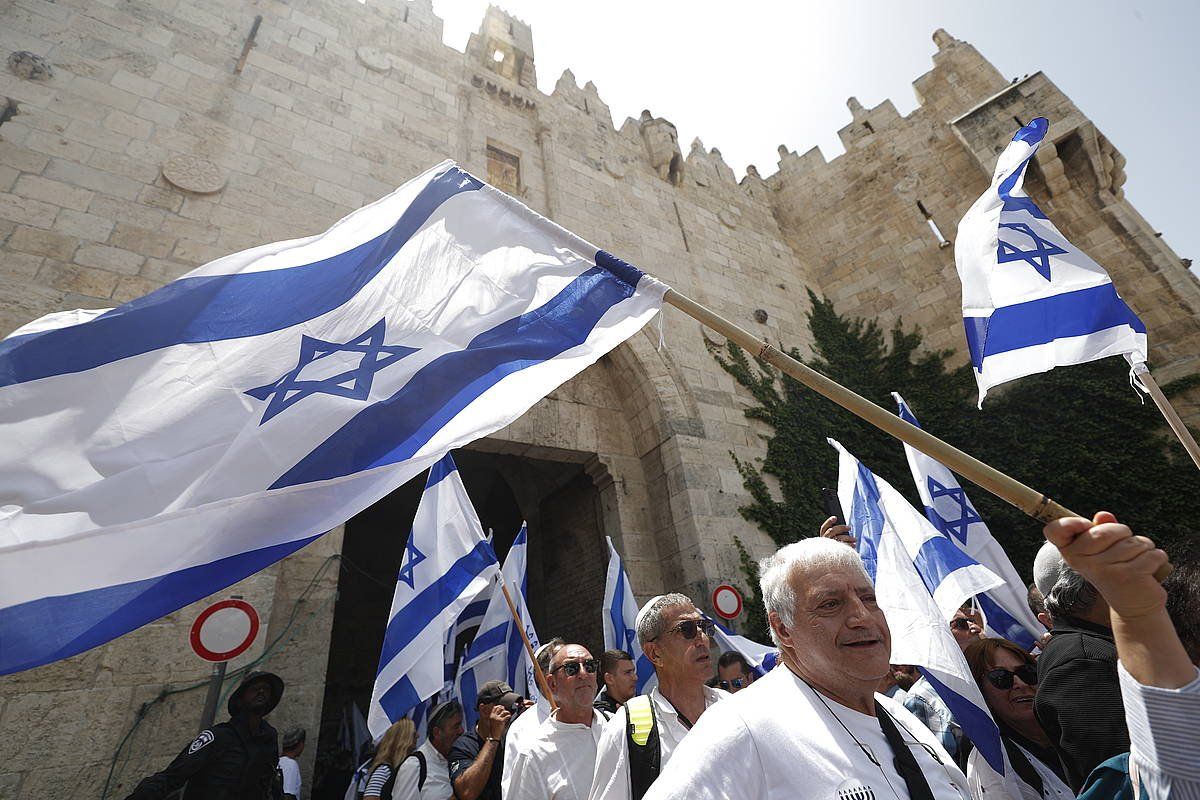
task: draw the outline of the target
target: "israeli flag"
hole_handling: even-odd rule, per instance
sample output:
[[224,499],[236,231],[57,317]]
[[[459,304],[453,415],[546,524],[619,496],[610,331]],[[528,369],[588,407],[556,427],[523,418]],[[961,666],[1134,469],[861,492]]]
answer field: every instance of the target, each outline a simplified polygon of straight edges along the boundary
[[447,452],[509,424],[539,400],[641,328],[660,309],[665,286],[550,222],[447,161],[314,237],[267,245],[219,259],[138,300],[104,313],[58,315],[0,341],[0,674],[26,669],[87,650],[234,583],[299,549],[435,464]]
[[[947,539],[975,560],[1003,579],[1004,583],[976,597],[985,620],[988,635],[1013,641],[1029,652],[1046,630],[1028,608],[1025,584],[1007,556],[967,497],[954,474],[937,460],[905,444],[906,456],[928,519]],[[899,408],[898,415],[912,425],[920,427],[910,408],[899,393],[892,392]]]
[[712,620],[715,626],[714,637],[721,652],[736,651],[745,657],[758,677],[762,677],[778,664],[779,652],[776,647],[763,645],[733,631],[716,620]]
[[636,631],[636,619],[639,609],[621,559],[612,542],[611,537],[606,537],[608,548],[608,562],[603,602],[602,623],[605,649],[618,649],[627,652],[633,657],[637,675],[637,694],[643,693],[647,684],[655,675],[653,666],[642,650]]
[[[549,714],[549,703],[537,690],[533,666],[527,654],[521,634],[502,591],[497,584],[492,591],[487,609],[477,634],[464,655],[455,684],[455,692],[464,706],[464,726],[470,731],[477,720],[476,700],[479,688],[489,680],[501,680],[511,686],[516,693],[539,700]],[[504,561],[503,577],[532,648],[536,651],[540,643],[529,612],[527,600],[528,584],[527,574],[528,556],[527,526],[523,524]]]
[[491,584],[500,570],[497,559],[484,534],[451,456],[446,454],[430,471],[401,560],[368,714],[368,726],[374,736],[380,736],[391,725],[444,688],[444,647],[447,632],[468,604]]
[[967,341],[982,402],[989,388],[1024,376],[1123,353],[1133,366],[1146,362],[1147,346],[1145,326],[1118,295],[1106,271],[1084,253],[1071,245],[1022,189],[1026,170],[1048,130],[1049,122],[1040,116],[1019,130],[998,160],[992,184],[961,219],[956,237],[955,259],[962,286],[962,305]]
[[917,665],[991,767],[1005,776],[1005,756],[998,729],[947,622],[967,599],[1001,585],[1001,579],[971,559],[939,532],[890,485],[876,476],[833,439],[829,443],[840,453],[838,494],[861,556],[875,585],[877,600],[887,620],[892,642],[891,663]]

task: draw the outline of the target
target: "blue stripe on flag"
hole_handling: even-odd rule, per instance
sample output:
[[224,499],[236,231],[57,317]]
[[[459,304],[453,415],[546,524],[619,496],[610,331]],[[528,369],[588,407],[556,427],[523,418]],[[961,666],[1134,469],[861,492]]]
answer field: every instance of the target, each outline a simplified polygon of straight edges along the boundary
[[878,548],[884,526],[884,516],[879,504],[880,496],[873,473],[859,462],[858,467],[858,478],[855,485],[855,494],[848,523],[857,540],[857,550],[872,581],[876,578]]
[[390,720],[398,720],[420,703],[422,699],[408,677],[404,676],[381,695],[379,702]]
[[506,640],[511,622],[507,622],[496,626],[486,631],[478,633],[471,644],[470,650],[477,653],[485,653],[496,647],[500,646]]
[[976,595],[976,599],[983,612],[988,627],[999,633],[1005,638],[1019,645],[1027,652],[1031,650],[1036,642],[1035,638],[1027,629],[986,593]]
[[61,596],[42,598],[0,610],[0,675],[32,668],[71,656],[102,644],[234,583],[297,551],[323,534],[236,555],[148,579]]
[[444,202],[458,193],[479,189],[481,182],[454,166],[430,181],[390,230],[353,249],[321,261],[296,267],[252,273],[182,278],[84,324],[16,337],[0,343],[0,386],[92,369],[107,363],[175,345],[255,336],[291,327],[343,305],[387,265],[397,252]]
[[543,306],[508,320],[475,337],[464,350],[443,355],[422,368],[394,396],[367,407],[271,485],[272,489],[339,477],[410,458],[455,415],[506,376],[552,358],[586,341],[598,321],[611,307],[633,295],[633,287],[614,279],[604,268],[589,268]]
[[925,540],[922,544],[914,560],[915,567],[932,596],[944,579],[956,570],[966,567],[977,565],[977,561],[960,549],[946,535],[938,535]]
[[997,309],[988,317],[964,317],[964,325],[972,361],[977,370],[981,370],[985,357],[1046,343],[1059,339],[1086,335],[1126,324],[1139,333],[1146,333],[1145,326],[1120,297],[1111,282],[1098,286],[1039,299]]
[[644,273],[632,265],[603,250],[598,250],[595,256],[595,263],[635,289]]
[[490,546],[484,541],[480,541],[470,552],[458,559],[448,571],[436,581],[423,589],[396,613],[388,625],[381,650],[380,664],[382,668],[407,646],[435,619],[451,604],[459,598],[467,585],[490,565],[495,563],[495,556]]
[[450,454],[446,455],[430,468],[426,483],[426,491],[456,471],[457,467]]
[[921,669],[922,674],[949,708],[951,713],[975,746],[991,766],[1001,775],[1005,775],[1003,749],[997,724],[986,711],[952,690],[938,680],[929,670]]

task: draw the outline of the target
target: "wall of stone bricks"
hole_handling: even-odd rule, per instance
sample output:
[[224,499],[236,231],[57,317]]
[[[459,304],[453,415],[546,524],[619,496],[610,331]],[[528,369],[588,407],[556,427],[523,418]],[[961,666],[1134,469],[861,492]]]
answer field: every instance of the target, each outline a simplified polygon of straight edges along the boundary
[[[464,54],[445,46],[429,1],[319,0],[189,3],[178,0],[0,1],[0,54],[27,50],[50,63],[54,75],[42,81],[0,70],[0,95],[17,106],[0,128],[0,334],[49,312],[113,306],[151,291],[201,263],[251,245],[313,234],[446,157],[486,178],[489,146],[520,159],[520,180],[512,192],[533,208],[771,341],[807,348],[806,288],[828,293],[844,311],[922,324],[933,347],[962,347],[951,249],[939,247],[915,203],[920,199],[945,235],[988,182],[992,145],[1012,135],[1008,116],[1049,112],[1069,146],[1042,165],[1047,204],[1065,232],[1104,263],[1148,324],[1165,373],[1195,369],[1197,285],[1119,193],[1120,156],[1043,75],[1012,87],[969,46],[939,33],[933,70],[915,83],[923,105],[903,119],[888,102],[869,111],[852,104],[854,122],[841,132],[849,151],[834,161],[783,151],[778,172],[764,180],[754,169],[739,183],[716,149],[679,146],[672,124],[649,113],[615,124],[596,87],[564,73],[549,96],[538,91],[531,30],[522,22],[491,8]],[[675,588],[705,599],[718,582],[740,579],[730,541],[735,534],[759,554],[771,546],[736,510],[748,500],[728,453],[750,460],[763,456],[760,432],[742,414],[750,400],[713,361],[707,346],[721,341],[681,314],[667,309],[660,329],[653,324],[478,448],[582,465],[595,487],[595,519],[572,527],[572,536],[594,536],[579,547],[600,554],[600,535],[614,537],[640,597]],[[143,704],[166,687],[188,686],[206,673],[181,645],[199,603],[88,654],[0,680],[0,797],[101,796],[112,755]],[[268,661],[292,687],[274,722],[318,728],[337,569],[322,569],[340,549],[340,535],[332,535],[232,589],[252,598],[270,620],[266,639],[285,635]],[[125,792],[140,775],[164,764],[192,733],[204,692],[193,689],[152,705],[114,774]],[[234,70],[256,14],[263,17],[242,71]],[[1158,320],[1159,308],[1191,309]],[[304,773],[311,789],[311,749]]]

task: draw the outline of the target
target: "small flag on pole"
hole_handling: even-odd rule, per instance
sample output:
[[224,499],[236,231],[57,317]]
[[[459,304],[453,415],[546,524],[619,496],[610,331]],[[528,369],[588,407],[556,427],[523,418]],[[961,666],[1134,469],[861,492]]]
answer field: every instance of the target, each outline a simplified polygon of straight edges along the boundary
[[428,698],[440,692],[444,685],[444,649],[447,632],[474,598],[484,591],[500,570],[495,555],[486,539],[451,456],[447,455],[431,469],[402,558],[368,714],[368,727],[376,737]]
[[1038,117],[1019,130],[999,158],[991,186],[964,215],[956,234],[955,259],[962,286],[962,303],[967,342],[982,402],[989,388],[1028,375],[1120,354],[1135,366],[1147,360],[1146,328],[1120,297],[1105,270],[1065,238],[1023,189],[1026,172],[1049,128],[1048,120]]
[[969,558],[942,535],[888,483],[877,477],[833,439],[828,440],[839,453],[839,495],[860,554],[875,585],[877,601],[885,615],[892,638],[891,663],[917,665],[990,766],[1001,775],[1006,775],[1005,756],[998,728],[947,623],[955,611],[970,597],[1000,585],[1001,579]]
[[633,657],[637,674],[637,693],[641,695],[647,683],[655,674],[653,666],[643,652],[636,634],[636,617],[639,610],[621,559],[614,546],[610,537],[606,537],[609,554],[603,603],[602,620],[605,649],[618,649],[627,652]]
[[[939,462],[906,444],[905,453],[928,519],[948,540],[1004,580],[1003,584],[977,596],[986,624],[989,636],[1009,639],[1029,652],[1046,630],[1029,609],[1024,583],[1002,547],[995,539],[952,472]],[[914,426],[920,427],[911,409],[898,393],[893,392],[900,417]]]
[[[549,714],[549,705],[537,690],[533,667],[527,655],[523,640],[503,592],[497,583],[492,589],[488,606],[475,638],[464,654],[455,683],[455,692],[464,706],[464,726],[471,730],[478,718],[475,702],[479,688],[489,680],[504,681],[519,694],[533,698],[540,698]],[[527,598],[528,532],[523,523],[505,559],[502,572],[504,581],[523,624],[531,647],[536,651],[539,646],[539,640],[529,612]]]
[[0,343],[0,674],[27,669],[85,651],[226,587],[292,553],[431,467],[450,450],[498,430],[644,326],[660,310],[666,286],[554,224],[446,161],[316,236],[263,246],[216,260],[140,299],[103,313],[62,315],[31,325]]

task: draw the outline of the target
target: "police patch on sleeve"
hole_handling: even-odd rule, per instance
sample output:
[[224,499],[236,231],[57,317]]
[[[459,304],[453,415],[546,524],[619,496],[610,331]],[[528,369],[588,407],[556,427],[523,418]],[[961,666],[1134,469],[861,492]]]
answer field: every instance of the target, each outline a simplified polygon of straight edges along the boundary
[[192,742],[187,751],[188,755],[193,754],[214,741],[215,737],[211,730],[206,729],[199,734],[196,739]]

